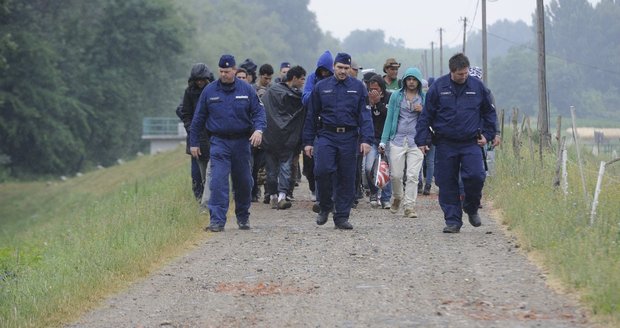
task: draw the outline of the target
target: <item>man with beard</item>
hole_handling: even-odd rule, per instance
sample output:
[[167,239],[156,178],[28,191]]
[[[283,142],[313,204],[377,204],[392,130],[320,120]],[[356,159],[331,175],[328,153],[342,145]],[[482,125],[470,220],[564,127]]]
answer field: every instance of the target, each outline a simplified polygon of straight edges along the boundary
[[364,155],[368,153],[374,138],[374,134],[369,107],[367,103],[368,93],[364,84],[360,81],[349,76],[348,72],[351,67],[351,56],[345,53],[339,53],[334,60],[334,76],[319,81],[312,90],[303,135],[304,151],[307,156],[315,158],[315,165],[314,169],[318,190],[320,210],[316,220],[318,226],[327,223],[329,213],[333,211],[333,218],[336,228],[348,230],[354,228],[348,220],[355,197],[356,156],[358,151]]

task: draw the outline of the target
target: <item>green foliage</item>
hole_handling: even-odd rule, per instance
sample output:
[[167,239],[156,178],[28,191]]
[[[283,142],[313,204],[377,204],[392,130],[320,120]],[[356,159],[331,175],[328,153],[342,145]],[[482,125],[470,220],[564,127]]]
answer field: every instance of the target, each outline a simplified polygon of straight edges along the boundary
[[2,2],[0,13],[3,17],[0,38],[0,120],[0,152],[10,157],[7,171],[16,176],[72,173],[100,163],[107,165],[142,148],[140,129],[142,116],[152,116],[174,107],[178,97],[170,94],[176,90],[172,87],[180,68],[178,56],[183,53],[186,40],[187,26],[167,0],[150,1],[142,0],[97,2],[93,1],[76,1],[54,2],[30,0]]

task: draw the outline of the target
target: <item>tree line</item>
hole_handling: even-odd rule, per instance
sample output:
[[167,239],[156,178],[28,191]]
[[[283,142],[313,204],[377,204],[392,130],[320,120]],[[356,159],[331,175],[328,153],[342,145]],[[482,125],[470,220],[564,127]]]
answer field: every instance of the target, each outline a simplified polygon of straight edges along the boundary
[[[219,56],[224,53],[234,53],[239,63],[249,57],[258,65],[269,62],[276,68],[282,60],[302,65],[310,72],[314,70],[317,57],[325,50],[350,52],[364,68],[375,68],[379,74],[385,58],[396,57],[406,66],[423,66],[424,49],[407,49],[401,39],[387,39],[383,30],[353,31],[345,40],[339,40],[320,30],[314,14],[307,9],[309,1],[213,0],[108,0],[104,1],[84,0],[0,0],[0,181],[10,178],[29,178],[52,174],[69,174],[115,163],[117,159],[130,157],[148,146],[140,139],[142,118],[149,116],[173,116],[193,63],[203,62],[215,69]],[[554,0],[547,7],[547,72],[552,114],[565,113],[570,105],[580,108],[591,118],[612,119],[619,99],[620,75],[617,63],[620,44],[615,41],[620,33],[620,4],[612,0],[602,0],[594,7],[585,0]],[[521,23],[499,22],[489,27],[489,51],[492,55],[489,67],[489,84],[501,108],[518,107],[530,114],[537,113],[535,27]],[[510,47],[492,38],[500,35],[515,42]],[[481,66],[477,50],[470,50],[473,65]],[[444,50],[444,66],[448,57],[460,50],[456,47]],[[474,49],[479,35],[474,33],[467,48]],[[439,74],[439,61],[436,57],[434,71]],[[523,39],[524,30],[532,37]]]

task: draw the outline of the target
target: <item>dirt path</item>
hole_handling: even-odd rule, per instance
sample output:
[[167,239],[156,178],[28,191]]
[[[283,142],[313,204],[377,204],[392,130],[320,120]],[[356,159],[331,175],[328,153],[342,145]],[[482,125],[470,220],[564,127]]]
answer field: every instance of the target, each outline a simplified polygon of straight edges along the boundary
[[485,210],[481,211],[483,226],[475,229],[466,223],[459,234],[442,234],[443,220],[435,194],[419,197],[417,211],[420,218],[408,219],[381,209],[371,209],[365,200],[352,213],[353,231],[334,230],[332,219],[324,226],[316,226],[306,183],[302,183],[296,194],[297,199],[290,210],[276,211],[261,203],[253,203],[251,210],[252,231],[240,231],[230,218],[224,233],[207,233],[200,246],[120,294],[103,301],[100,308],[85,315],[70,327],[455,327],[590,327],[583,310],[573,301],[548,289],[544,275],[519,252],[513,240],[506,236]]

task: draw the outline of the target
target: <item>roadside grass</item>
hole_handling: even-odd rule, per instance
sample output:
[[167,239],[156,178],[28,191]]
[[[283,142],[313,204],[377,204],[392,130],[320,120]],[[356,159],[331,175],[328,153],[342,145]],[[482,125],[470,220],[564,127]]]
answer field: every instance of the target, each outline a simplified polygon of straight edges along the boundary
[[0,184],[0,327],[26,327],[59,326],[71,320],[100,301],[101,297],[125,287],[128,283],[145,276],[156,267],[205,236],[201,231],[208,217],[199,215],[190,187],[189,161],[182,148],[174,151],[139,158],[121,165],[93,172],[61,182],[14,183]]
[[584,159],[588,202],[584,195],[575,150],[569,148],[568,175],[569,193],[565,196],[560,186],[556,190],[552,185],[555,172],[555,155],[545,154],[542,167],[537,153],[535,161],[531,161],[529,154],[522,150],[521,160],[516,160],[510,146],[506,144],[505,149],[496,151],[496,175],[488,179],[485,195],[493,201],[494,207],[500,210],[504,222],[518,237],[523,248],[540,256],[543,265],[551,277],[562,282],[563,287],[576,293],[595,316],[595,320],[614,326],[620,325],[620,162],[608,167],[605,173],[594,224],[590,226],[590,208],[596,184],[600,160],[588,155]]

